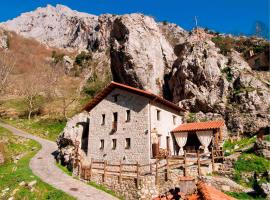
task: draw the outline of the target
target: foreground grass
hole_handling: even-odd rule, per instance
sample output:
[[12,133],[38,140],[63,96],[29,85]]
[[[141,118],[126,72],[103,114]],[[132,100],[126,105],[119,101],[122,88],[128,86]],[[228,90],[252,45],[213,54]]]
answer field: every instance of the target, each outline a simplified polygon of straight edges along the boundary
[[16,127],[27,132],[49,140],[55,141],[56,140],[58,136],[64,128],[66,123],[65,121],[56,120],[52,119],[45,119],[35,118],[30,120],[26,119],[3,119],[3,121]]
[[[101,184],[98,184],[92,181],[91,181],[87,183],[89,185],[96,188],[97,189],[105,192],[115,197],[121,199],[119,200],[124,200],[124,198],[120,197],[113,191],[109,189],[105,186]],[[58,163],[55,164],[65,173],[70,176],[72,176],[72,172],[71,171],[67,169],[68,168]]]
[[244,200],[263,200],[266,198],[258,197],[254,197],[248,194],[243,192],[239,193],[233,192],[224,192],[227,194],[237,199]]
[[[46,199],[57,200],[73,200],[74,198],[61,191],[56,189],[40,180],[37,176],[34,175],[29,167],[30,160],[36,153],[41,147],[36,141],[30,140],[14,136],[7,130],[1,127],[0,128],[0,141],[4,142],[5,146],[5,152],[6,162],[0,166],[0,199],[7,199],[12,196],[18,200]],[[32,190],[26,186],[20,186],[19,184],[23,182],[28,183],[35,180],[37,181]],[[15,157],[21,158],[17,162],[13,162],[14,158]]]

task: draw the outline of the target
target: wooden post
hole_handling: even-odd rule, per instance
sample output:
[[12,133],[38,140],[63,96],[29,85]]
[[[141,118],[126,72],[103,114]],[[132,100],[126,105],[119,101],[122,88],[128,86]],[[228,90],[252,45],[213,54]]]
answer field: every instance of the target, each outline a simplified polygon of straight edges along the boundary
[[150,174],[154,173],[153,172],[151,160],[150,162]]
[[166,170],[165,177],[165,181],[168,181],[169,165],[168,157],[166,157]]
[[221,144],[222,140],[222,130],[223,129],[219,128],[219,141]]
[[156,172],[155,177],[156,181],[155,179],[156,182],[156,186],[158,183],[158,160],[156,160]]
[[186,154],[186,150],[184,150],[184,176],[187,176],[187,163]]
[[212,167],[212,172],[216,171],[215,170],[214,157],[214,150],[212,146],[211,153]]
[[197,159],[198,171],[198,175],[201,176],[200,162],[200,154],[198,149],[197,154]]
[[93,163],[93,159],[91,157],[90,169],[89,176],[89,180],[91,180],[92,174],[92,169],[93,165],[92,167]]
[[136,169],[137,173],[137,180],[136,185],[138,189],[139,186],[139,178],[140,174],[139,170],[140,164],[139,166],[138,160],[136,164],[137,166],[137,171]]
[[122,163],[120,159],[119,172],[119,182],[121,185],[122,179]]
[[107,161],[104,161],[104,171],[103,178],[103,182],[105,182],[106,178],[106,172],[107,168],[106,170],[107,166]]

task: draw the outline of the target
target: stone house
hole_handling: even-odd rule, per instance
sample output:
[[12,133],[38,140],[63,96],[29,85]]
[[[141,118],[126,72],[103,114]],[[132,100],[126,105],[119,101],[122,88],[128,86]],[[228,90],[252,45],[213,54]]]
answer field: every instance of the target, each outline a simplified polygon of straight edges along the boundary
[[88,112],[87,126],[86,131],[83,131],[81,148],[86,154],[88,158],[92,158],[96,160],[106,160],[112,163],[119,163],[119,161],[127,163],[133,163],[138,162],[141,164],[148,164],[152,158],[162,155],[175,155],[174,144],[171,132],[177,126],[182,123],[182,118],[184,110],[176,105],[150,92],[139,89],[115,82],[112,82],[83,108]]

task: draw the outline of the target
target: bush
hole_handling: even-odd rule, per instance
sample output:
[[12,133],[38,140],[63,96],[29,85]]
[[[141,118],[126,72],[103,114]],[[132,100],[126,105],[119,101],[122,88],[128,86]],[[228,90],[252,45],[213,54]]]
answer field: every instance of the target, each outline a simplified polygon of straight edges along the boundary
[[263,173],[268,170],[270,169],[270,161],[267,160],[262,157],[257,156],[254,154],[245,154],[245,153],[241,155],[236,162],[234,167],[236,171],[241,172],[250,172]]
[[233,77],[232,72],[230,67],[225,67],[221,72],[226,74],[226,78],[230,83],[232,81]]
[[79,66],[84,67],[88,62],[89,61],[92,59],[92,54],[88,52],[82,51],[81,53],[76,56],[75,60],[75,64],[77,64]]

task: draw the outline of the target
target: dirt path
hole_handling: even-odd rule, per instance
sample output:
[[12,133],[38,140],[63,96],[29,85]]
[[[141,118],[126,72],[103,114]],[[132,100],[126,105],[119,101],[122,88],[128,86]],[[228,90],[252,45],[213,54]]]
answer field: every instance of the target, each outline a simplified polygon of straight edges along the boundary
[[16,135],[27,138],[32,139],[38,142],[42,145],[42,149],[31,159],[30,163],[30,167],[35,175],[39,177],[45,182],[53,186],[58,189],[59,189],[76,198],[82,200],[112,200],[116,198],[106,193],[88,185],[78,180],[74,179],[66,174],[60,169],[55,165],[55,160],[52,154],[57,148],[55,142],[40,138],[17,129],[9,125],[0,123],[0,127],[1,126],[11,131]]

